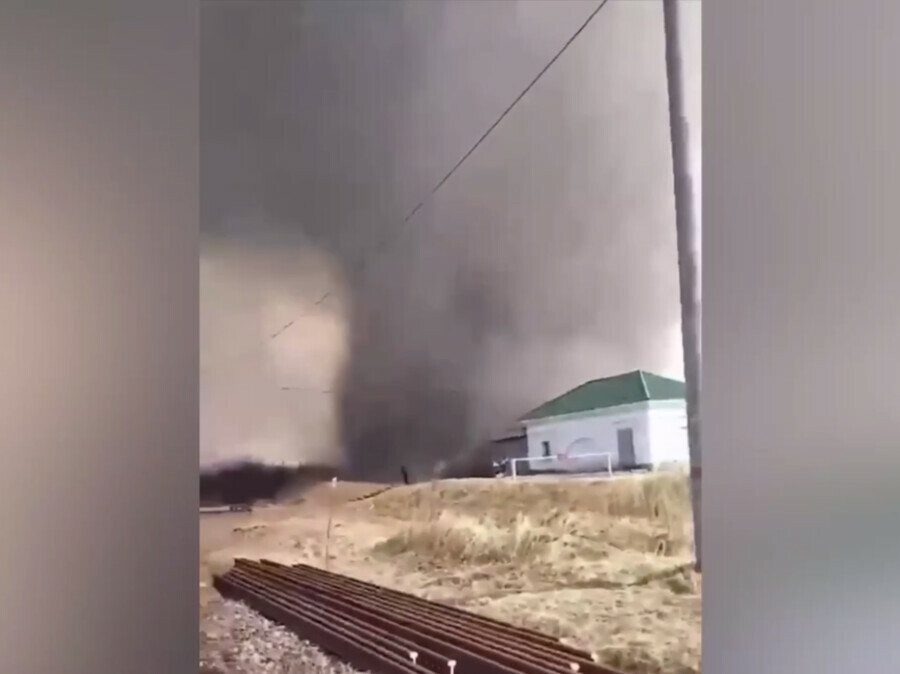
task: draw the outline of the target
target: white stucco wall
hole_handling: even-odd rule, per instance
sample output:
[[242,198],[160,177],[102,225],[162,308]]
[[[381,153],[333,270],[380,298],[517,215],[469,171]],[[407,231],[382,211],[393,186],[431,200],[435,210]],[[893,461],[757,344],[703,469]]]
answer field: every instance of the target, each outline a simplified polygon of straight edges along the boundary
[[[604,410],[526,422],[528,457],[543,458],[543,442],[549,442],[552,456],[568,453],[569,457],[585,454],[603,452],[610,452],[613,468],[619,467],[617,429],[630,427],[633,431],[636,464],[655,466],[688,460],[685,410],[683,401],[665,401],[623,406]],[[605,470],[606,458],[600,457],[578,461],[543,460],[528,462],[535,471],[564,470],[575,472]]]
[[649,417],[650,441],[653,465],[658,466],[663,464],[680,463],[689,463],[689,451],[688,447],[686,407],[684,402],[667,401],[666,405],[659,404],[650,410]]
[[[650,463],[649,436],[649,410],[644,406],[623,406],[618,408],[581,415],[572,415],[541,420],[526,423],[528,450],[529,457],[543,457],[543,442],[549,442],[552,455],[569,452],[570,456],[600,452],[610,452],[613,467],[618,467],[618,452],[617,429],[632,427],[636,463]],[[585,459],[577,462],[542,461],[529,462],[533,470],[561,470],[584,471],[603,470],[606,465],[606,459],[601,457],[596,459]]]

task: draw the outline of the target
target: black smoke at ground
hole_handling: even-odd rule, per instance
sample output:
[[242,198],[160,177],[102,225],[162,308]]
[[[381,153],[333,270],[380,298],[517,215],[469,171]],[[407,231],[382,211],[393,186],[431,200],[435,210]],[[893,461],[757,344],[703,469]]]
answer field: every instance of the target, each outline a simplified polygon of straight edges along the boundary
[[[438,461],[449,461],[446,472],[464,472],[456,458],[524,410],[587,379],[636,368],[671,372],[678,321],[677,275],[660,10],[656,3],[612,3],[455,176],[405,225],[402,220],[564,42],[595,5],[583,2],[422,3],[369,0],[363,2],[204,3],[202,12],[201,93],[202,236],[207,240],[323,251],[342,268],[348,287],[349,359],[337,385],[341,443],[352,475],[369,478],[394,477],[402,464],[416,477],[430,474]],[[321,290],[312,283],[304,291],[313,299]]]
[[251,504],[261,501],[275,501],[287,495],[299,496],[307,489],[330,479],[337,475],[333,466],[324,466],[306,465],[296,467],[292,466],[272,465],[254,461],[243,461],[219,467],[200,470],[200,505]]

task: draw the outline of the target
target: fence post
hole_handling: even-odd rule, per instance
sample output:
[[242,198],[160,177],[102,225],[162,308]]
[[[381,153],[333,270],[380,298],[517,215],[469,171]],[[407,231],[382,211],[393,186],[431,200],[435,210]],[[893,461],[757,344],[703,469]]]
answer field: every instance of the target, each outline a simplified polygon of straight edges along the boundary
[[331,531],[332,527],[333,512],[336,498],[335,493],[338,479],[336,476],[332,478],[328,509],[328,515],[324,551],[324,569],[328,571],[330,555],[329,552]]

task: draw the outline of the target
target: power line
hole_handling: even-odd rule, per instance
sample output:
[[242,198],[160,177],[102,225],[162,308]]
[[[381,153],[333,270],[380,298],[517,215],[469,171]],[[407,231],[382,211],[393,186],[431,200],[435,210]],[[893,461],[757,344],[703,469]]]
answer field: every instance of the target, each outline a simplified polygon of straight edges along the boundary
[[[431,191],[431,195],[435,194],[449,179],[455,172],[475,151],[490,134],[522,99],[579,36],[603,7],[607,4],[608,0],[602,0],[571,37],[525,88],[501,114],[495,121],[476,142],[451,169]],[[420,208],[424,205],[424,200],[407,216],[408,220]]]
[[[417,205],[403,218],[402,225],[407,224],[426,203],[430,197],[434,196],[477,149],[556,62],[582,33],[597,15],[607,4],[610,0],[602,0],[571,36],[528,84],[502,112],[497,118],[469,149]],[[373,252],[377,253],[404,231],[399,226],[396,231],[374,248]],[[269,340],[275,339],[291,327],[298,320],[306,316],[307,312],[289,323],[271,336]],[[332,293],[329,289],[315,301],[314,306],[321,305]],[[360,266],[366,265],[364,259]]]
[[[407,224],[427,202],[429,197],[433,196],[453,175],[499,125],[571,45],[578,38],[609,0],[602,0],[579,27],[527,85],[478,139],[474,144],[456,163],[430,191],[428,195],[417,204],[403,219],[402,224]],[[403,231],[398,228],[393,237],[389,237],[376,247],[375,252],[389,244],[389,242]]]
[[[297,321],[313,313],[310,310],[294,318],[269,335],[266,341],[250,350],[235,354],[220,361],[217,365],[224,365],[262,350],[267,342],[272,341],[291,328]],[[320,306],[330,295],[332,291],[327,291],[317,300],[313,304],[313,306]],[[200,374],[207,374],[215,364],[200,369]]]

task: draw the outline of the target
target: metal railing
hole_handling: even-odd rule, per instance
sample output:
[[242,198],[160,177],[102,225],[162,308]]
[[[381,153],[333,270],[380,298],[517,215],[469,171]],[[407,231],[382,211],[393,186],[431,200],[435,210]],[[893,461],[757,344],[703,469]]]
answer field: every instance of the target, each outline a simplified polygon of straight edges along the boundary
[[[559,455],[531,457],[533,456],[513,458],[509,460],[511,476],[514,480],[521,476],[517,467],[518,463],[528,463],[529,472],[534,471],[541,473],[541,469],[535,469],[534,463],[550,463],[544,472],[571,473],[585,473],[604,472],[611,478],[613,474],[613,454],[609,452],[602,452],[598,453],[592,453],[569,455]],[[605,467],[599,471],[596,466],[601,463]],[[603,461],[592,461],[592,459],[602,459]]]

